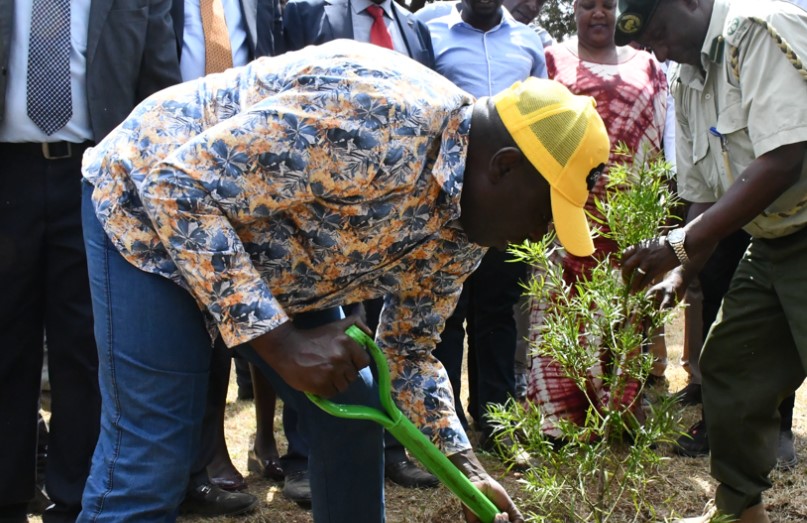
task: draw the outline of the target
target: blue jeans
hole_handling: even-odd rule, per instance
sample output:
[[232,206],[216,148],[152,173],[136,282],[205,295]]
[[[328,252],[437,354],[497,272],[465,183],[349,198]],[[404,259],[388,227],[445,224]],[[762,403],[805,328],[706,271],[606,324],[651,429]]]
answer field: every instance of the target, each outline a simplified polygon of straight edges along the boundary
[[[137,269],[120,256],[99,224],[90,201],[92,187],[84,186],[82,212],[95,319],[95,332],[99,353],[99,376],[102,398],[101,431],[84,493],[79,522],[166,522],[175,521],[198,448],[206,400],[211,344],[204,325],[203,317],[191,295],[167,279]],[[301,427],[310,445],[310,465],[314,520],[318,522],[384,522],[383,451],[382,428],[370,422],[338,419],[323,412],[298,391],[288,386],[248,345],[238,350],[266,374],[280,397],[298,410]],[[334,401],[378,405],[377,389],[370,369],[364,369],[351,387]]]

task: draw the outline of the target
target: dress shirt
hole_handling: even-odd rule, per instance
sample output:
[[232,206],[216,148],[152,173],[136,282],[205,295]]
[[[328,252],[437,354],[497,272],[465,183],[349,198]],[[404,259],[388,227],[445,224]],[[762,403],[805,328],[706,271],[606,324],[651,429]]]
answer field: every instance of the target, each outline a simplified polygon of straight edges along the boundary
[[376,4],[370,0],[350,0],[354,39],[361,42],[370,42],[370,35],[371,29],[374,19],[366,10],[370,5],[379,5],[384,10],[384,20],[391,37],[395,51],[408,55],[409,51],[399,29],[392,6],[392,0],[384,0],[381,4]]
[[27,115],[27,84],[28,56],[32,10],[32,2],[15,2],[13,26],[11,38],[5,108],[6,112],[5,118],[0,122],[0,142],[48,142],[65,141],[77,143],[93,139],[86,90],[86,53],[90,6],[90,0],[71,0],[71,22],[70,26],[71,38],[70,64],[72,111],[72,117],[65,126],[51,135],[45,134]]
[[529,27],[534,30],[541,40],[543,47],[546,48],[557,43],[557,42],[552,36],[540,23],[539,17],[529,23]]
[[439,0],[427,4],[422,8],[417,11],[414,15],[417,19],[425,24],[430,20],[444,16],[448,14],[461,4],[458,0],[453,1],[449,0]]
[[116,131],[85,155],[83,174],[94,187],[95,212],[120,254],[140,269],[168,277],[191,291],[229,346],[247,342],[287,322],[290,315],[385,296],[376,339],[389,361],[396,398],[409,417],[450,454],[471,447],[454,411],[453,397],[445,370],[431,353],[459,297],[463,280],[476,268],[486,249],[469,242],[458,221],[473,98],[439,75],[414,61],[397,59],[394,51],[352,41],[339,40],[272,58],[259,58],[246,66],[175,86],[144,101]]
[[[691,202],[710,203],[718,200],[754,159],[785,145],[807,141],[807,98],[804,94],[807,83],[790,62],[766,29],[751,19],[761,19],[774,28],[804,62],[807,58],[807,12],[786,2],[760,2],[756,0],[715,0],[709,27],[704,41],[699,67],[682,63],[678,69],[678,80],[673,80],[678,125],[676,131],[678,186],[681,197]],[[754,237],[773,238],[784,236],[804,228],[807,223],[807,158],[803,163],[799,180],[782,194],[765,210],[743,228]],[[736,77],[731,58],[736,48],[739,52]],[[712,127],[725,138],[725,145],[710,131]],[[722,156],[725,147],[729,170]]]
[[[180,68],[183,81],[194,79],[205,75],[205,42],[199,0],[184,0],[184,26],[182,52],[180,62]],[[245,20],[241,8],[240,0],[221,0],[232,50],[233,66],[245,65],[250,60],[250,50]]]
[[462,20],[460,12],[453,8],[447,15],[429,20],[427,24],[430,31],[435,54],[436,70],[476,97],[491,96],[530,76],[546,78],[546,67],[542,43],[534,31],[527,26],[516,21],[506,9],[501,10],[502,16],[499,24],[487,31],[476,29]]

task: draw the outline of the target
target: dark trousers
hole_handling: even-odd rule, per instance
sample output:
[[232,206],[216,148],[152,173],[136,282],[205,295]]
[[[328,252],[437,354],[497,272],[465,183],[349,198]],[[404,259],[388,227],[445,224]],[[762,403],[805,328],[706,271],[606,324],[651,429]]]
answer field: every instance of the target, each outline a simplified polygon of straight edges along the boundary
[[475,272],[466,281],[458,304],[453,314],[447,321],[434,355],[440,360],[446,369],[454,392],[455,406],[461,422],[467,427],[467,422],[462,410],[461,393],[461,372],[465,332],[463,322],[467,322],[468,347],[469,412],[486,434],[490,431],[485,415],[487,405],[504,403],[515,394],[515,378],[514,371],[517,334],[513,308],[522,293],[519,283],[526,276],[527,268],[526,264],[509,262],[511,255],[494,249],[490,249]]
[[702,269],[699,276],[703,297],[702,313],[703,333],[705,337],[715,320],[724,296],[728,289],[735,271],[750,241],[750,237],[744,230],[739,230],[721,240],[714,252]]
[[24,518],[26,503],[34,497],[37,427],[43,347],[43,333],[47,333],[52,412],[45,488],[54,504],[43,516],[43,521],[74,521],[80,509],[81,496],[98,434],[100,402],[97,380],[97,354],[94,340],[87,270],[80,217],[81,187],[80,164],[83,147],[74,147],[72,158],[46,160],[39,146],[32,144],[0,144],[0,285],[3,289],[0,304],[0,461],[0,519]]
[[781,421],[778,406],[804,382],[807,357],[807,326],[803,320],[807,315],[804,294],[807,289],[804,278],[804,268],[807,264],[807,228],[789,236],[771,240],[753,239],[738,266],[714,324],[709,332],[700,361],[703,378],[703,405],[708,418],[707,431],[711,446],[711,473],[720,483],[715,496],[717,507],[726,514],[738,515],[746,508],[759,502],[763,491],[771,486],[768,474],[775,464]]
[[226,398],[228,390],[231,365],[232,351],[221,341],[218,337],[211,352],[211,356],[205,413],[202,423],[202,431],[200,448],[191,470],[189,489],[193,489],[199,486],[211,482],[206,468],[216,455],[218,443],[223,436],[224,411],[226,407]]
[[[703,331],[704,337],[707,335],[718,314],[724,296],[728,290],[735,271],[750,241],[750,237],[744,230],[738,230],[721,241],[699,275],[703,298],[702,311]],[[780,430],[791,430],[792,426],[795,401],[795,392],[782,401],[779,406],[780,422]],[[706,418],[704,413],[702,419]]]

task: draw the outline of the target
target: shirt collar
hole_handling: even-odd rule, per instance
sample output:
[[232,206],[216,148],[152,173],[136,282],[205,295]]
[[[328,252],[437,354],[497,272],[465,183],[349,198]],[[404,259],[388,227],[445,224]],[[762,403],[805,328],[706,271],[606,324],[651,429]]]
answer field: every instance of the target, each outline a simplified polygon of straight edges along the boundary
[[383,0],[380,4],[376,4],[370,0],[350,0],[350,1],[354,15],[362,12],[366,10],[366,8],[372,5],[379,5],[384,11],[387,17],[394,20],[394,15],[392,9],[392,0]]
[[709,26],[703,44],[701,51],[701,58],[703,69],[708,70],[710,62],[717,62],[722,61],[722,48],[724,44],[722,37],[726,20],[730,6],[728,0],[715,0]]
[[698,90],[702,90],[705,82],[701,69],[707,73],[710,69],[710,64],[722,61],[725,44],[722,37],[726,20],[730,6],[728,0],[715,0],[709,25],[701,50],[701,68],[684,63],[680,66],[679,73],[681,82]]
[[[447,17],[448,28],[451,29],[460,24],[472,30],[479,31],[479,30],[464,22],[462,18],[458,7],[460,4],[459,2],[454,5]],[[495,31],[506,26],[512,26],[515,22],[515,20],[506,8],[501,7],[502,17],[500,23],[489,30],[487,32]]]

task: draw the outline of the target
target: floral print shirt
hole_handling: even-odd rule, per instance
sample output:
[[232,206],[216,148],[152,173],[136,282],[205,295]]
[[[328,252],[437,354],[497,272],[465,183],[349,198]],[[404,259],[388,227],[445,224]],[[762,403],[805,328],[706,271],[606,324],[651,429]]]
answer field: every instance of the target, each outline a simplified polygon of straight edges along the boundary
[[485,250],[469,242],[458,221],[473,98],[437,74],[394,52],[352,41],[337,41],[277,57],[259,59],[248,65],[164,90],[144,101],[117,129],[84,156],[83,175],[94,187],[93,200],[97,216],[117,250],[137,268],[169,278],[191,291],[229,347],[247,342],[286,322],[293,314],[385,296],[376,341],[388,357],[398,404],[421,429],[450,455],[471,447],[454,411],[453,398],[445,370],[431,353],[460,293],[462,282],[477,266]]

